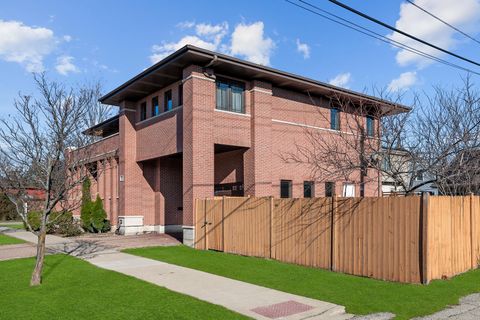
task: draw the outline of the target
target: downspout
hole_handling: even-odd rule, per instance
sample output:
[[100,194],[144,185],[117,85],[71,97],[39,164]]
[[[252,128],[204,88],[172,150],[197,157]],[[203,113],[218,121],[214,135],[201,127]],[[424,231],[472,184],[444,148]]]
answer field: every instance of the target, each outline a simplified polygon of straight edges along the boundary
[[216,79],[216,77],[215,75],[208,72],[207,69],[211,67],[217,62],[218,58],[219,57],[215,54],[211,61],[209,63],[202,67],[202,71],[204,75],[205,76],[212,79]]

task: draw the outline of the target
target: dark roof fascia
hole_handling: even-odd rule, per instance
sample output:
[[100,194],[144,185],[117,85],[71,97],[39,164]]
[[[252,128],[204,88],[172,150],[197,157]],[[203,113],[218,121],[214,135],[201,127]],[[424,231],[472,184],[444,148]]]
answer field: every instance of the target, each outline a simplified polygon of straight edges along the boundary
[[223,60],[222,61],[244,67],[276,76],[281,76],[281,77],[315,87],[320,87],[331,91],[335,93],[352,96],[392,107],[394,109],[399,109],[403,112],[407,112],[411,110],[411,108],[406,106],[365,94],[339,87],[323,82],[284,71],[250,62],[226,55],[200,48],[190,45],[186,45],[136,76],[100,98],[99,101],[103,103],[108,99],[125,89],[135,82],[154,72],[161,67],[164,66],[188,52],[217,59],[217,61]]

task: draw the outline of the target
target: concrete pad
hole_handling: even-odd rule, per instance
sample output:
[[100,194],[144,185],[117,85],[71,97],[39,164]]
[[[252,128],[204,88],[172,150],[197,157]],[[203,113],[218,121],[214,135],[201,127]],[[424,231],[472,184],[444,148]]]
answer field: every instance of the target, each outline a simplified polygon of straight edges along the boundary
[[118,252],[109,254],[102,254],[86,260],[97,266],[129,275],[180,293],[186,294],[211,303],[223,306],[229,309],[256,319],[273,319],[254,312],[260,308],[267,308],[277,304],[292,303],[306,306],[305,311],[297,312],[281,319],[297,320],[309,318],[322,319],[346,319],[352,317],[344,312],[344,307],[330,303],[291,294],[251,284],[215,275],[154,260]]

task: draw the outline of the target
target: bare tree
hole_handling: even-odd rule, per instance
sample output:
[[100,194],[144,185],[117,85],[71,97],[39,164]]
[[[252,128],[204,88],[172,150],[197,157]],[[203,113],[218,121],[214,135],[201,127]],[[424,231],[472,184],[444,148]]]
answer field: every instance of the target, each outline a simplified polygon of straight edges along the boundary
[[[297,144],[295,152],[283,155],[284,161],[306,164],[312,168],[313,178],[318,181],[356,180],[360,183],[362,196],[362,184],[377,182],[379,174],[382,179],[393,183],[406,194],[414,193],[426,185],[435,185],[443,195],[465,194],[480,191],[480,161],[476,160],[480,154],[480,95],[467,75],[460,87],[448,90],[440,87],[434,87],[433,94],[414,94],[410,112],[397,112],[402,104],[403,96],[398,94],[394,96],[385,90],[376,90],[375,94],[385,100],[392,101],[390,111],[379,103],[358,99],[354,100],[343,96],[332,96],[329,107],[337,110],[339,115],[339,129],[328,132],[306,128],[305,133],[307,143]],[[328,113],[318,111],[319,118],[325,122],[330,123],[337,120],[327,118]],[[366,124],[373,119],[374,127]],[[420,181],[416,178],[420,175],[425,177]],[[312,105],[316,101],[315,97],[311,97]]]
[[[52,222],[51,214],[54,210],[62,212],[75,209],[81,201],[66,201],[69,193],[77,188],[89,174],[88,169],[85,165],[92,154],[90,149],[83,147],[90,142],[90,138],[81,133],[91,124],[89,114],[96,102],[97,93],[90,88],[67,88],[60,83],[49,81],[44,74],[36,74],[34,79],[38,93],[38,97],[20,94],[14,103],[16,114],[0,120],[0,188],[9,198],[15,206],[18,214],[26,224],[29,230],[37,235],[38,239],[37,246],[36,263],[30,282],[32,286],[40,285],[46,248],[45,244],[47,224]],[[41,207],[40,230],[34,231],[28,220],[26,203],[28,199],[26,190],[32,186],[44,190],[45,198]],[[80,152],[69,152],[80,148]]]

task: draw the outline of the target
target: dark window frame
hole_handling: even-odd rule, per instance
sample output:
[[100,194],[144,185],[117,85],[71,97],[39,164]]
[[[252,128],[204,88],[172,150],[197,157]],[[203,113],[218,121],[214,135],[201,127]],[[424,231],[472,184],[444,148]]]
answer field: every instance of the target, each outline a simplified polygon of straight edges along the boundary
[[314,196],[315,185],[314,181],[304,181],[303,186],[303,197],[306,198],[313,198]]
[[[164,112],[166,112],[172,110],[173,110],[173,98],[172,91],[171,89],[164,92]],[[169,109],[168,103],[170,100],[170,107]]]
[[330,128],[331,130],[340,131],[341,126],[340,115],[340,110],[336,108],[331,108],[330,111]]
[[[228,79],[221,78],[217,78],[216,83],[216,92],[215,96],[216,100],[215,107],[218,111],[219,110],[238,113],[245,114],[245,84],[241,82]],[[234,110],[233,103],[233,96],[234,90],[238,89],[242,90],[241,92],[240,110]],[[227,87],[227,99],[226,106],[220,105],[222,104],[222,100],[218,98],[219,87],[222,85]]]
[[[281,181],[280,179],[280,198],[292,198],[292,180],[286,180],[282,179]],[[286,186],[288,188],[286,191],[286,195],[285,197],[284,191],[286,190],[282,189]]]
[[147,118],[147,104],[146,102],[142,102],[140,105],[140,121],[146,120]]
[[178,106],[182,106],[183,104],[183,83],[181,83],[178,87]]
[[335,182],[330,181],[326,181],[328,182],[325,182],[325,197],[331,197],[335,195]]
[[[152,98],[151,112],[151,116],[154,117],[159,115],[160,113],[160,108],[159,103],[158,96],[156,96]],[[155,103],[156,101],[156,105]]]
[[375,124],[374,117],[370,116],[367,116],[366,119],[366,135],[369,137],[374,137],[375,133],[375,127],[374,122]]

